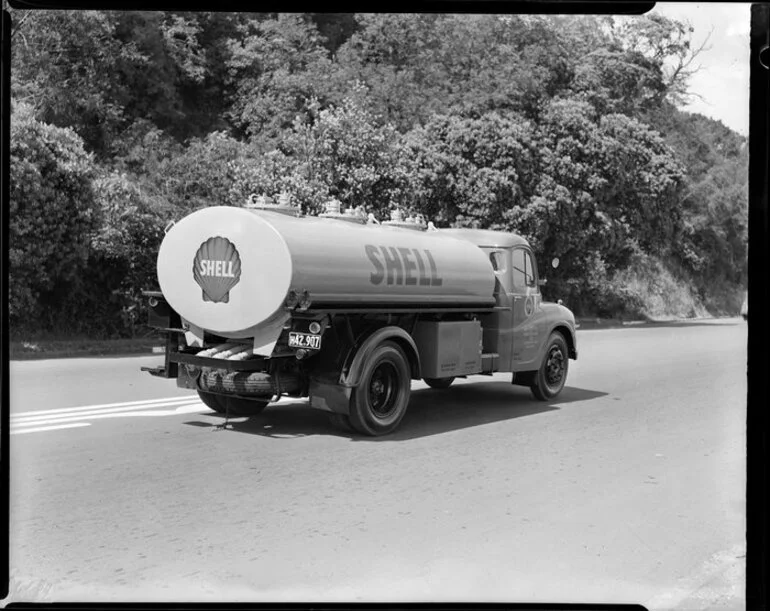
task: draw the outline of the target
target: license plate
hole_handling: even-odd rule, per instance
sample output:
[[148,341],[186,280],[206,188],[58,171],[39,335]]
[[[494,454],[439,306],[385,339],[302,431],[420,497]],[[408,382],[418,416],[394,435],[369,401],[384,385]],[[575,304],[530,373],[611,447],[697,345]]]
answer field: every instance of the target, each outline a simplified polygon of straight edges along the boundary
[[296,332],[290,332],[288,344],[290,348],[301,348],[319,350],[321,346],[321,336],[319,335]]

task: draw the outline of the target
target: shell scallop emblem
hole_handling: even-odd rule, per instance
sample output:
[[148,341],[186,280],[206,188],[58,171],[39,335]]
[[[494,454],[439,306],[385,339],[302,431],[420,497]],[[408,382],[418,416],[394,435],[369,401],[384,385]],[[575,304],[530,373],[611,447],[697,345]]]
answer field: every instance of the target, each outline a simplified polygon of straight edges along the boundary
[[527,296],[525,303],[525,314],[527,317],[531,316],[534,310],[534,298],[531,296]]
[[229,291],[239,282],[241,273],[241,262],[239,254],[233,243],[222,237],[218,236],[210,238],[201,245],[194,258],[193,269],[194,280],[201,286],[203,301],[229,303]]

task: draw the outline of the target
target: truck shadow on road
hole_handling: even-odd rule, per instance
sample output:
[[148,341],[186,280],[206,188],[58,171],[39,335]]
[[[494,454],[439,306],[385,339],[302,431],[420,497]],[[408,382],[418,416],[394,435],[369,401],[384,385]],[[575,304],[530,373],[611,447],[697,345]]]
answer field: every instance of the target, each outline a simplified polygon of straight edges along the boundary
[[[318,435],[346,437],[354,441],[372,442],[399,441],[426,437],[486,424],[541,414],[557,410],[568,404],[590,400],[607,395],[607,393],[566,386],[556,400],[545,402],[534,400],[527,388],[514,386],[504,381],[480,382],[474,383],[462,383],[445,390],[422,388],[413,391],[408,411],[398,430],[390,435],[374,438],[340,430],[332,424],[324,412],[311,408],[305,403],[292,403],[270,406],[259,416],[230,418],[226,430],[275,438],[293,438]],[[217,427],[219,422],[185,422],[185,424],[202,427]],[[211,413],[212,417],[224,422],[224,415]]]

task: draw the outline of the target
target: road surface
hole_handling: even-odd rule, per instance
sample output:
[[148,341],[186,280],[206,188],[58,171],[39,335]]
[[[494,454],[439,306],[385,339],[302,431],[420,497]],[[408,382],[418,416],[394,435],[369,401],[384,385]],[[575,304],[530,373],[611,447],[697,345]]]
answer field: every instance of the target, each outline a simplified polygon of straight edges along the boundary
[[284,399],[257,417],[225,420],[172,383],[139,372],[141,366],[158,364],[160,356],[11,362],[11,601],[421,601],[640,603],[651,609],[744,609],[746,324],[740,319],[579,331],[579,361],[572,361],[567,387],[557,401],[539,403],[505,375],[458,380],[448,391],[433,390],[415,381],[409,412],[398,432],[386,438],[365,438],[337,431],[304,401]]

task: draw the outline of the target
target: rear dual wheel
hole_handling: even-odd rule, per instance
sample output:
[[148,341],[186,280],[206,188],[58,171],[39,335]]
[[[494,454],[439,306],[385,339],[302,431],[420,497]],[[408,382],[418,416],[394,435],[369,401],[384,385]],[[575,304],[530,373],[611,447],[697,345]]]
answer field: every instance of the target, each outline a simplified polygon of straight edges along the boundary
[[385,435],[395,430],[405,415],[409,401],[411,388],[411,375],[408,361],[400,347],[395,343],[387,341],[376,347],[364,367],[359,385],[354,389],[351,397],[349,418],[351,426],[360,433],[371,436]]
[[256,415],[262,412],[269,403],[268,399],[246,399],[239,397],[231,397],[202,391],[198,391],[201,401],[208,407],[219,413],[223,414],[227,413],[234,416],[247,416]]

